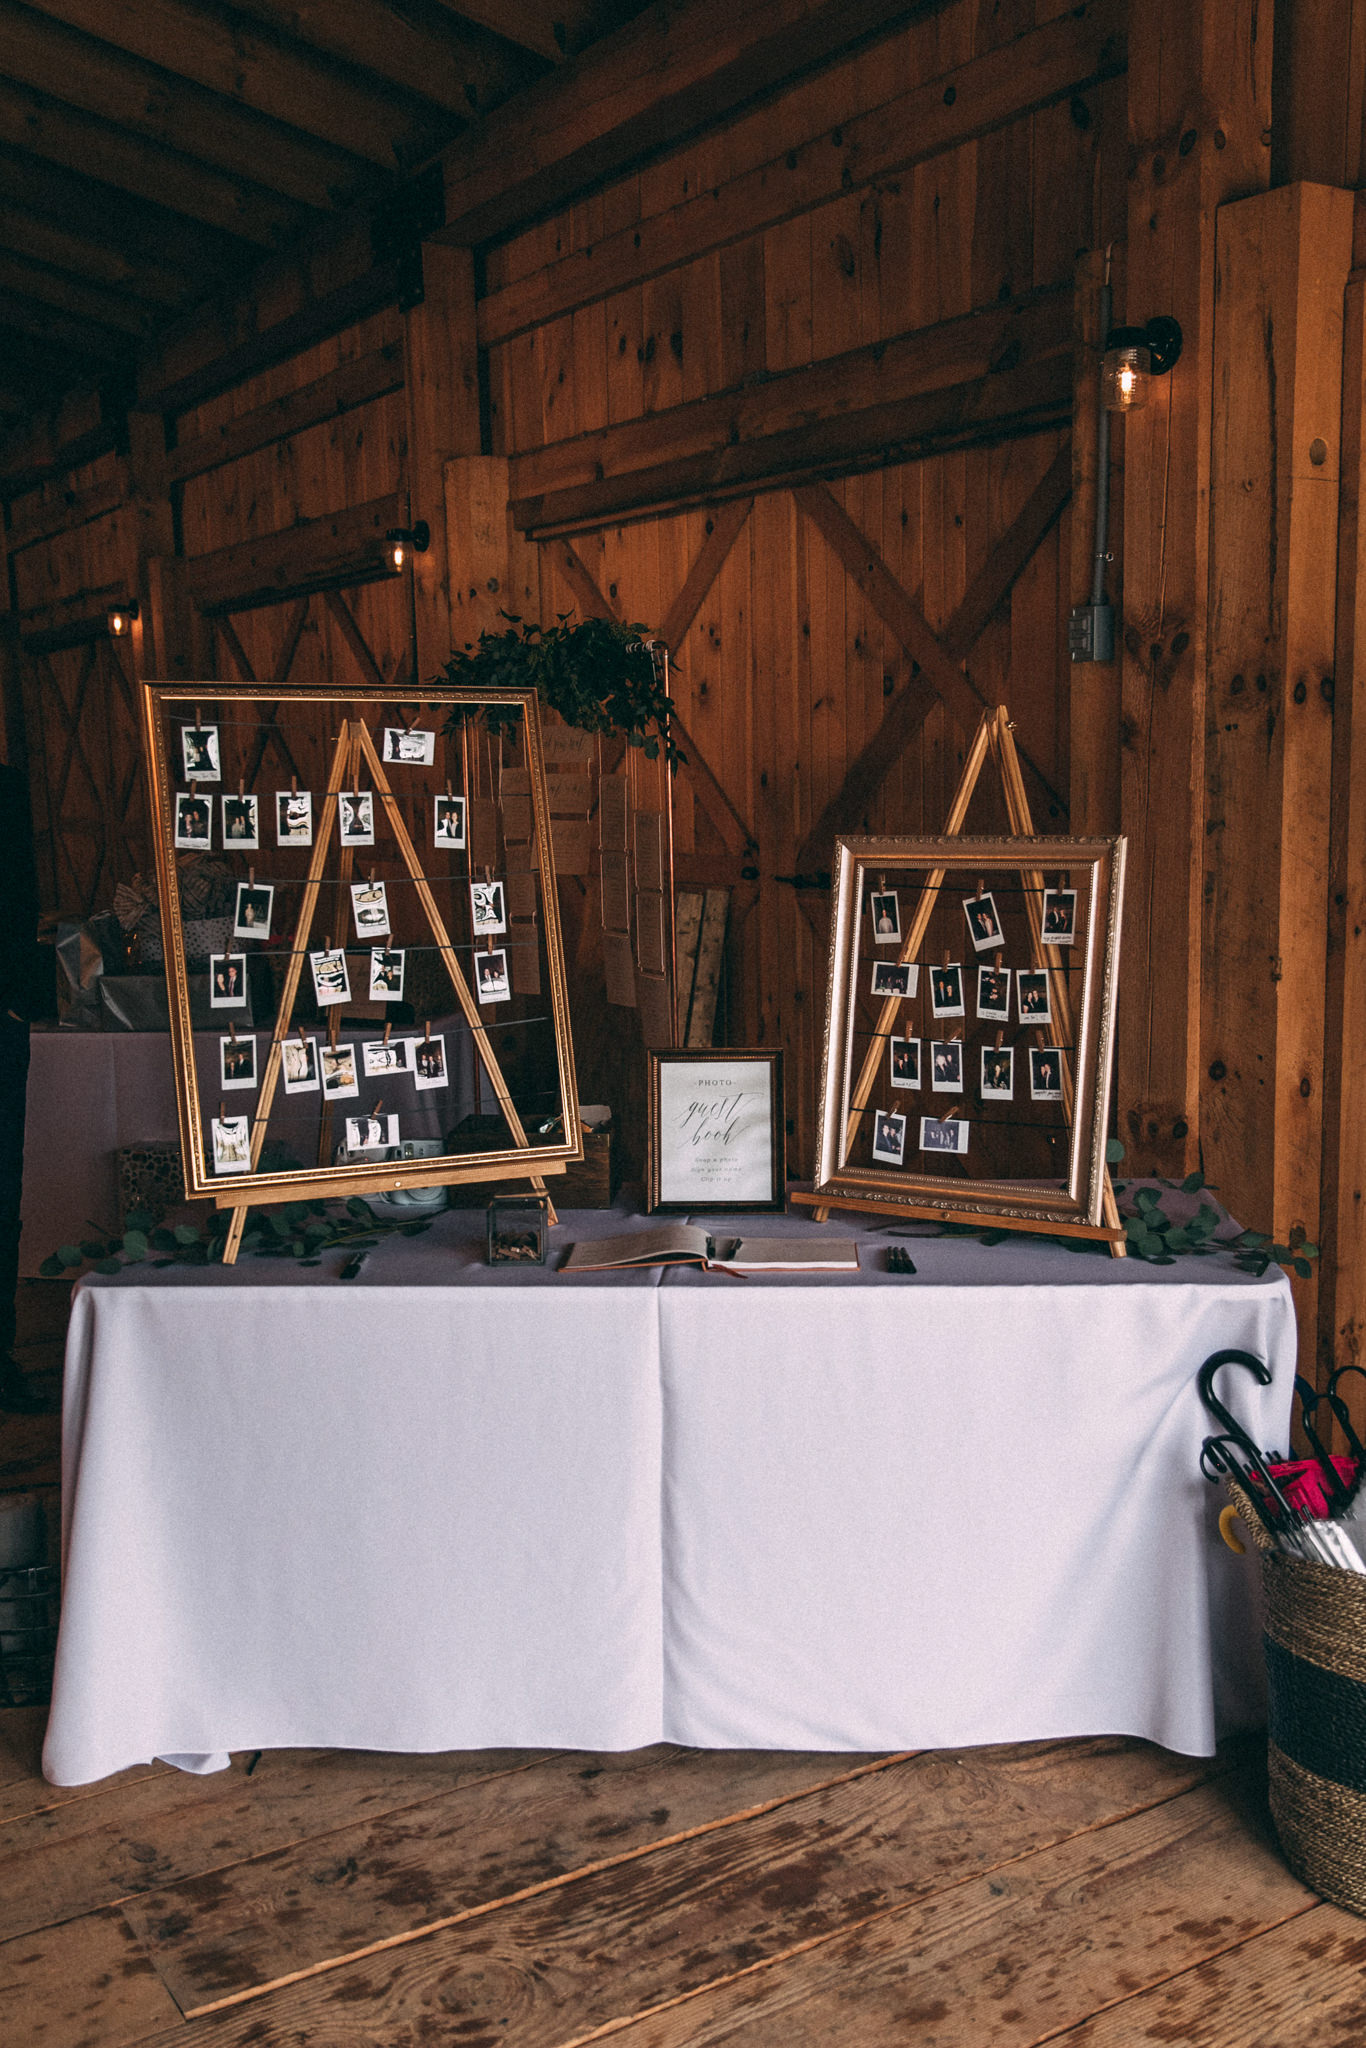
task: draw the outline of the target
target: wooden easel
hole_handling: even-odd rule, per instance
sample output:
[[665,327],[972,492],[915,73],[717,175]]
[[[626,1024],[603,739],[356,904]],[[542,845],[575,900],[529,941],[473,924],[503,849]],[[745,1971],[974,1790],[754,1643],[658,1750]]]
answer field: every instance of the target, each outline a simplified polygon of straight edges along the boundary
[[[972,739],[944,829],[944,836],[960,837],[968,808],[988,756],[1000,774],[1011,832],[1016,837],[1034,837],[1034,827],[1007,708],[999,706],[985,710]],[[1108,1164],[1104,1170],[1102,1205],[1104,1223],[1099,1226],[1068,1221],[1052,1222],[897,1202],[898,1212],[914,1217],[1087,1239],[1106,1243],[1113,1257],[1127,1257],[1127,1247]],[[1051,1010],[1059,1036],[1072,1043],[1074,1029],[1067,978],[1052,949],[1044,948],[1042,933],[1043,871],[1025,870],[1023,876],[1033,967],[1049,975]],[[845,1133],[845,1156],[852,1148],[879,1074],[883,1043],[895,1024],[900,998],[885,999],[851,1098]],[[944,882],[945,869],[933,869],[928,873],[898,956],[900,964],[913,963],[919,953]],[[888,1203],[799,1191],[790,1198],[794,1204],[812,1209],[815,1221],[824,1222],[833,1208],[886,1216]],[[1060,1053],[1061,1085],[1065,1115],[1070,1122],[1074,1111],[1075,1087],[1069,1057]],[[1039,1047],[1049,1042],[1042,1026],[1035,1028]]]
[[[295,935],[260,1090],[251,1143],[251,1173],[257,1172],[280,1072],[283,1044],[289,1033],[338,807],[339,791],[356,789],[361,762],[369,769],[374,791],[382,804],[483,1065],[517,1148],[529,1148],[529,1141],[510,1094],[475,999],[465,977],[364,720],[344,720],[334,748]],[[236,1201],[226,1189],[217,1205],[234,1209],[223,1253],[223,1264],[235,1264],[250,1202]],[[324,1105],[319,1164],[327,1164],[331,1130],[330,1105]],[[338,885],[343,891],[354,869],[354,848],[343,847]],[[328,1043],[335,1048],[340,1035],[340,1004],[328,1021]],[[381,1174],[370,1189],[359,1179],[354,1190],[360,1194],[389,1184]],[[537,1194],[546,1195],[545,1181],[533,1174],[530,1182]],[[506,1179],[515,1170],[504,1167],[499,1174]],[[548,1220],[557,1220],[551,1204]]]

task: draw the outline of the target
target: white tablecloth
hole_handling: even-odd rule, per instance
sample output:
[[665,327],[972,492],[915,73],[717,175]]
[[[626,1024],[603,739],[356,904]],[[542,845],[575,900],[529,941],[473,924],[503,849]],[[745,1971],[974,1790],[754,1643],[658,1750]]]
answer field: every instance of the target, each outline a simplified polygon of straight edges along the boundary
[[[480,1261],[481,1212],[445,1216],[426,1238],[380,1245],[356,1282],[260,1260],[192,1276],[176,1268],[81,1286],[67,1359],[63,1616],[44,1768],[54,1783],[83,1783],[156,1755],[215,1769],[232,1749],[326,1745],[405,1751],[540,1745],[619,1749],[654,1743],[869,1751],[1123,1732],[1197,1755],[1260,1712],[1260,1657],[1249,1576],[1212,1533],[1218,1501],[1196,1470],[1205,1420],[1193,1376],[1211,1350],[1235,1344],[1273,1363],[1271,1389],[1230,1370],[1226,1396],[1260,1442],[1285,1441],[1295,1358],[1288,1283],[1239,1275],[1224,1257],[1157,1270],[1032,1242],[916,1241],[916,1279],[885,1272],[885,1236],[863,1239],[863,1273],[746,1280],[685,1270],[622,1276],[490,1271]],[[626,1227],[621,1216],[568,1215],[555,1243]],[[815,1226],[794,1217],[773,1225],[809,1239]]]

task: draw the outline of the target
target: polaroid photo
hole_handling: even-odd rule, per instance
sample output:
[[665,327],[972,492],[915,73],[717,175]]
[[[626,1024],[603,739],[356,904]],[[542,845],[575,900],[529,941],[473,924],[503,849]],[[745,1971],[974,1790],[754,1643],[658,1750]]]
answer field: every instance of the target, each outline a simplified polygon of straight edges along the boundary
[[256,1089],[257,1083],[256,1039],[253,1035],[239,1037],[228,1036],[220,1038],[220,1081],[223,1091]]
[[313,843],[313,812],[311,791],[276,791],[277,845],[311,847]]
[[211,1134],[214,1172],[220,1174],[244,1173],[251,1169],[250,1150],[249,1117],[242,1116],[211,1119]]
[[899,943],[901,938],[898,897],[895,891],[873,892],[870,896],[870,915],[872,920],[875,944],[881,945]]
[[357,935],[362,940],[372,940],[389,936],[390,930],[386,885],[382,880],[352,882],[350,886],[353,914]]
[[505,933],[507,928],[504,884],[500,881],[471,881],[469,886],[473,932],[476,938]]
[[383,733],[382,760],[387,763],[429,766],[435,764],[435,731],[404,728],[385,728]]
[[466,845],[466,800],[462,795],[436,795],[434,802],[433,844],[434,848],[463,849]]
[[221,796],[223,846],[225,851],[238,850],[256,850],[259,846],[259,801],[255,794],[225,794]]
[[946,1122],[926,1117],[920,1119],[920,1149],[922,1153],[934,1153],[964,1156],[968,1151],[969,1125],[955,1116],[951,1116]]
[[411,1072],[409,1053],[411,1041],[407,1039],[392,1039],[388,1042],[380,1041],[364,1042],[361,1049],[364,1075],[368,1078],[384,1077]]
[[221,761],[218,725],[199,726],[185,726],[181,728],[182,757],[185,780],[221,781]]
[[281,1070],[285,1095],[320,1092],[317,1039],[294,1036],[281,1042]]
[[906,1116],[895,1112],[877,1111],[874,1116],[872,1139],[872,1156],[874,1161],[901,1166],[904,1160]]
[[340,1045],[333,1047],[323,1044],[320,1049],[322,1094],[325,1098],[333,1100],[358,1097],[359,1091],[356,1052],[354,1045]]
[[963,1093],[963,1045],[961,1040],[946,1041],[930,1041],[930,1071],[932,1092]]
[[415,1089],[420,1092],[443,1088],[448,1084],[445,1041],[443,1034],[414,1040],[412,1054]]
[[403,997],[405,970],[405,953],[403,949],[373,948],[370,955],[370,971],[369,1000],[374,1001],[400,1001]]
[[506,953],[502,948],[475,955],[476,977],[476,991],[479,1002],[486,1004],[507,1000],[511,994]]
[[920,1039],[892,1037],[889,1042],[890,1084],[893,1089],[920,1089]]
[[309,958],[313,978],[316,1003],[321,1007],[349,1002],[351,995],[345,950],[339,949],[310,951]]
[[234,938],[252,938],[267,940],[270,936],[273,906],[274,886],[239,883],[237,889],[233,934]]
[[210,1008],[232,1008],[245,1007],[248,999],[246,961],[245,956],[229,954],[210,955],[209,976]]
[[984,1046],[981,1050],[981,1073],[980,1092],[983,1100],[1013,1100],[1013,1048]]
[[338,798],[339,843],[344,847],[371,846],[375,843],[373,791],[359,792],[340,792]]
[[174,845],[176,849],[204,852],[210,849],[212,841],[212,814],[211,799],[192,791],[188,793],[177,793],[175,800],[174,833]]
[[1045,889],[1043,904],[1042,937],[1045,944],[1053,946],[1070,946],[1075,944],[1077,891],[1070,889]]
[[977,952],[1001,946],[1003,942],[1003,929],[991,892],[985,892],[978,896],[965,899],[963,906],[973,946]]
[[1031,1100],[1037,1102],[1062,1102],[1062,1054],[1058,1047],[1031,1048],[1030,1062]]
[[881,997],[913,997],[917,990],[919,969],[917,964],[885,961],[874,961],[872,968],[871,994]]
[[976,1013],[978,1019],[1004,1023],[1010,1020],[1011,975],[1008,969],[981,965],[978,970]]
[[953,964],[930,969],[931,1014],[936,1018],[964,1017],[965,1011],[962,965]]
[[399,1143],[399,1117],[396,1113],[345,1118],[345,1140],[348,1153],[389,1147],[397,1147]]
[[1016,972],[1018,1017],[1022,1025],[1052,1024],[1048,972],[1044,970],[1021,970]]

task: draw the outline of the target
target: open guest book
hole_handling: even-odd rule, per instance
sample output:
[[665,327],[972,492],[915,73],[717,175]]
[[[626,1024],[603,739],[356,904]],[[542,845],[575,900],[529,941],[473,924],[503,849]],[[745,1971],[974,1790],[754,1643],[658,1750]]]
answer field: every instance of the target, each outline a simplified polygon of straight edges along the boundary
[[600,1271],[687,1263],[742,1274],[773,1272],[859,1271],[857,1243],[851,1239],[804,1240],[799,1238],[716,1238],[700,1227],[679,1223],[612,1238],[570,1246],[560,1271]]

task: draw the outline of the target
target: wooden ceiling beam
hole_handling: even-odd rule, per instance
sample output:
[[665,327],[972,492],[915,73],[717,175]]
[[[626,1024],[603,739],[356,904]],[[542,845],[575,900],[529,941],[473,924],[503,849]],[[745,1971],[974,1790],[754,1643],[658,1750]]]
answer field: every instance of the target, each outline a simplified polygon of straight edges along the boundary
[[89,320],[102,327],[142,339],[150,333],[155,316],[149,306],[0,249],[0,290],[54,307],[78,320]]
[[235,0],[236,9],[310,46],[414,94],[467,124],[481,111],[498,104],[543,69],[504,43],[494,43],[453,18],[448,29],[436,29],[379,0]]
[[0,143],[7,144],[218,229],[262,249],[274,249],[298,235],[311,216],[299,208],[243,180],[134,135],[117,126],[0,80]]
[[[26,0],[35,11],[237,104],[388,169],[431,151],[444,139],[425,109],[350,76],[274,34],[257,35],[187,0],[137,0],[135,5],[111,6],[108,0]],[[395,144],[407,136],[411,147],[402,153]]]
[[6,202],[132,262],[149,261],[208,287],[220,288],[226,272],[257,257],[252,245],[207,227],[161,205],[152,205],[97,181],[0,145],[0,194]]
[[564,60],[565,52],[554,31],[551,18],[553,10],[538,4],[536,0],[438,0],[438,4],[462,21],[490,31],[547,61],[558,64]]
[[437,238],[470,245],[490,240],[563,203],[586,187],[717,123],[737,108],[891,25],[934,10],[943,0],[752,0],[740,7],[732,0],[657,0],[641,15],[517,98],[444,151],[447,226]]
[[103,240],[77,233],[23,207],[6,203],[7,186],[0,170],[0,249],[49,265],[97,285],[128,293],[129,297],[163,307],[182,307],[196,290],[196,279],[149,259],[133,259]]
[[116,123],[121,130],[238,177],[248,165],[252,183],[318,211],[333,211],[358,195],[367,179],[364,159],[307,138],[207,90],[36,15],[0,8],[0,75],[61,106],[73,107]]
[[7,326],[30,336],[56,350],[67,350],[80,366],[60,380],[60,389],[84,380],[114,364],[130,365],[135,355],[135,339],[126,333],[86,319],[71,318],[49,304],[22,296],[0,285],[0,330]]

